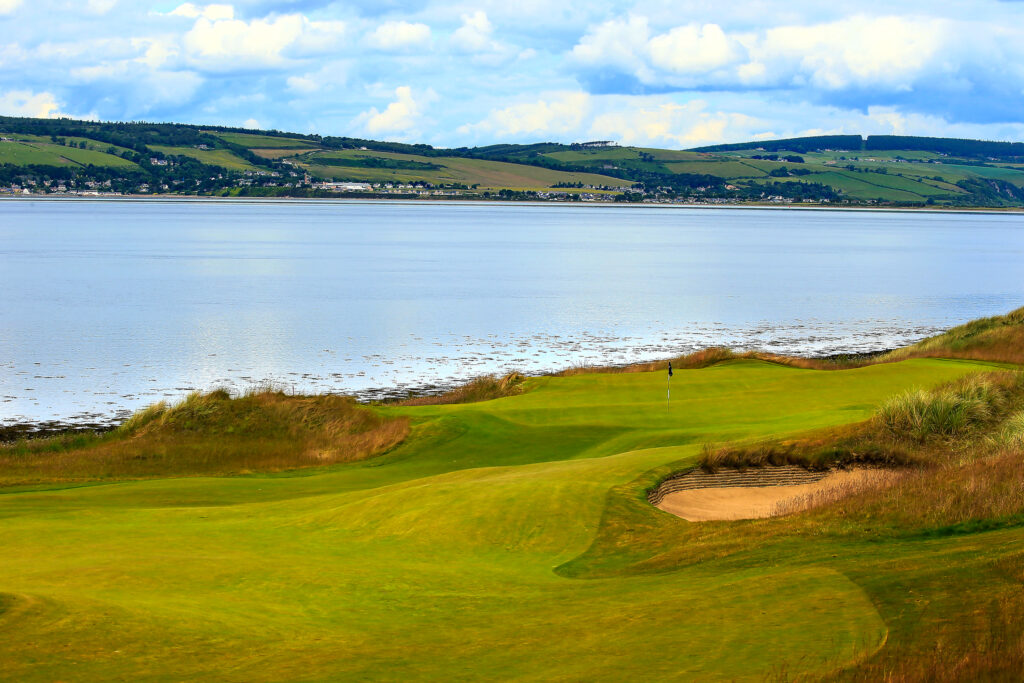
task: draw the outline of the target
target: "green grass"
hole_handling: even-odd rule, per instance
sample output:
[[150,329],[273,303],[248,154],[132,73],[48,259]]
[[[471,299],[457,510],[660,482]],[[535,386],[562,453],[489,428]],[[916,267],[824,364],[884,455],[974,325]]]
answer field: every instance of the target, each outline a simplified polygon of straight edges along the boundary
[[210,132],[209,134],[231,143],[251,149],[311,149],[319,146],[314,143],[303,139],[240,133],[226,133]]
[[[319,153],[295,159],[317,177],[341,180],[380,182],[407,183],[419,180],[435,184],[459,183],[468,185],[477,184],[486,189],[544,189],[559,183],[578,183],[616,187],[630,187],[632,182],[597,174],[566,172],[519,164],[455,157],[433,157],[383,152],[372,152],[357,150],[345,150]],[[440,165],[440,169],[426,170],[342,167],[317,164],[317,159],[358,158],[366,156]]]
[[39,165],[60,166],[93,165],[120,168],[137,168],[135,163],[95,149],[80,149],[44,142],[31,142],[5,141],[0,143],[0,163],[23,165],[35,164]]
[[160,152],[166,155],[174,155],[183,156],[195,159],[203,163],[235,171],[251,171],[262,170],[226,149],[214,149],[204,150],[193,147],[180,147],[157,145],[149,145],[150,149]]
[[[0,495],[4,551],[0,556],[0,678],[19,680],[625,680],[762,679],[800,673],[827,676],[896,646],[917,644],[944,615],[958,615],[981,594],[993,600],[1018,585],[1008,562],[1021,553],[1022,533],[1015,527],[935,537],[874,536],[871,522],[792,520],[690,524],[652,508],[643,499],[643,490],[663,474],[696,462],[704,442],[764,440],[862,421],[895,393],[949,382],[992,365],[958,360],[916,359],[848,370],[816,371],[745,359],[675,373],[672,406],[666,406],[663,372],[600,373],[526,379],[519,394],[477,403],[378,407],[381,417],[410,419],[413,431],[402,445],[370,460],[290,473],[129,481],[73,488],[42,484]],[[112,440],[135,438],[165,420],[156,408]]]

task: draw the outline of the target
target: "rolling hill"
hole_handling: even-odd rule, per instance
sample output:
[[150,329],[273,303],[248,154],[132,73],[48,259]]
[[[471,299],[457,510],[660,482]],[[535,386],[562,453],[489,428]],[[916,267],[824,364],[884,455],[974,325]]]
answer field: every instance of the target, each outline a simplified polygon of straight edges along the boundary
[[[811,203],[819,205],[1024,208],[1024,143],[1017,143],[897,136],[822,136],[721,145],[684,150],[625,147],[610,143],[498,145],[445,149],[430,146],[350,138],[179,124],[117,123],[0,117],[0,185],[8,192],[70,192],[100,188],[127,194],[154,192],[232,196],[376,196],[722,203]],[[337,183],[372,185],[347,187]]]

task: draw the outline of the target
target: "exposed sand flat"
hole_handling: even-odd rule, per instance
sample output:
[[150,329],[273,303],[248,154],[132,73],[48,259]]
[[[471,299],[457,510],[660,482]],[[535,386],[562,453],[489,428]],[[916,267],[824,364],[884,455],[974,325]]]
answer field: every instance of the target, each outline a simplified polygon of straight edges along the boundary
[[[886,471],[874,469],[860,469],[844,471],[835,471],[813,483],[794,485],[746,486],[741,484],[724,487],[699,488],[668,493],[656,506],[689,521],[733,520],[764,518],[785,511],[805,497],[847,493],[890,476]],[[757,474],[751,471],[751,482],[758,482]]]

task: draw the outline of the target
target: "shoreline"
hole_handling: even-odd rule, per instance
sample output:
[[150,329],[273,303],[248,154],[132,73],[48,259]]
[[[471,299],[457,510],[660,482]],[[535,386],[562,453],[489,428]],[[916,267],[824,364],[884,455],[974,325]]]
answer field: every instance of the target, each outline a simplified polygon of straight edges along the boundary
[[554,206],[585,207],[625,207],[643,209],[664,209],[749,210],[898,213],[1008,215],[1024,214],[1024,207],[942,207],[878,206],[815,204],[789,204],[752,202],[720,203],[572,201],[468,199],[426,196],[421,198],[353,197],[224,197],[189,195],[152,195],[87,196],[65,195],[0,195],[0,201],[109,202],[189,203],[196,202],[254,204],[336,203],[421,205],[425,204],[550,207]]
[[[38,439],[64,435],[105,433],[116,429],[136,412],[121,409],[114,412],[124,417],[114,416],[91,415],[82,420],[54,419],[5,423],[0,420],[0,445],[14,443],[23,439]],[[465,380],[441,383],[425,384],[413,389],[400,389],[388,387],[381,387],[352,392],[327,392],[312,395],[331,395],[350,396],[362,405],[388,405],[415,398],[436,397],[473,382],[476,377]],[[630,369],[665,364],[680,357],[672,356],[653,360],[632,363],[570,367],[559,370],[534,374],[516,373],[528,378],[537,377],[555,377],[576,371],[581,374],[626,372]],[[775,355],[765,351],[755,352],[779,358],[839,363],[866,362],[894,350],[887,348],[874,351],[830,354],[821,356],[797,355]],[[698,354],[708,350],[722,347],[709,347],[693,352]],[[201,393],[214,391],[218,387],[209,387]]]

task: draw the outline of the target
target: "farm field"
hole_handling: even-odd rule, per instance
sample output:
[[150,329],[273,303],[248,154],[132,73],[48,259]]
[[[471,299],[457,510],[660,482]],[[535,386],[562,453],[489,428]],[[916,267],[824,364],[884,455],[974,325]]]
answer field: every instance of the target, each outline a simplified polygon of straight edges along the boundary
[[233,144],[252,149],[258,148],[269,149],[313,149],[319,147],[316,144],[302,139],[262,135],[257,134],[210,132],[209,134]]
[[[884,400],[911,388],[925,388],[1009,366],[973,359],[915,358],[835,371],[796,368],[748,357],[677,371],[666,403],[664,370],[525,378],[521,393],[475,403],[377,406],[374,426],[409,421],[410,435],[398,447],[358,462],[263,474],[240,471],[235,476],[159,476],[174,450],[153,451],[147,480],[116,481],[116,475],[86,477],[74,482],[0,478],[5,553],[0,555],[0,677],[19,680],[752,680],[799,675],[871,679],[872,662],[969,639],[977,615],[1018,595],[1024,578],[1024,534],[1015,518],[943,533],[943,517],[907,522],[832,510],[745,522],[686,523],[647,504],[643,491],[669,473],[694,466],[705,443],[755,443],[800,434],[825,434],[871,417]],[[208,397],[167,413],[139,418],[135,432],[101,438],[100,443],[146,444],[146,435],[176,425],[201,439],[226,398]],[[911,349],[904,354],[970,354],[976,339],[986,359],[1017,358],[993,345],[1019,329],[986,322]],[[97,452],[87,439],[76,447],[79,458]],[[224,431],[209,431],[210,444],[222,442]]]
[[0,141],[0,164],[26,165],[31,164],[60,166],[91,165],[121,168],[137,168],[137,165],[132,162],[99,150],[74,148],[48,143],[36,142]]
[[[457,157],[432,157],[384,152],[372,152],[357,150],[346,150],[319,153],[309,156],[298,157],[294,160],[318,177],[342,180],[362,180],[374,182],[416,182],[477,184],[484,188],[547,188],[559,183],[582,183],[588,185],[619,187],[630,187],[632,182],[597,174],[569,172],[519,164]],[[439,166],[441,168],[383,168],[328,165],[317,160],[343,159],[356,161],[366,158],[388,160],[392,162]]]
[[260,169],[226,149],[213,149],[205,150],[192,147],[181,147],[158,145],[151,145],[150,148],[166,155],[177,155],[192,158],[206,164],[236,171],[253,171]]

